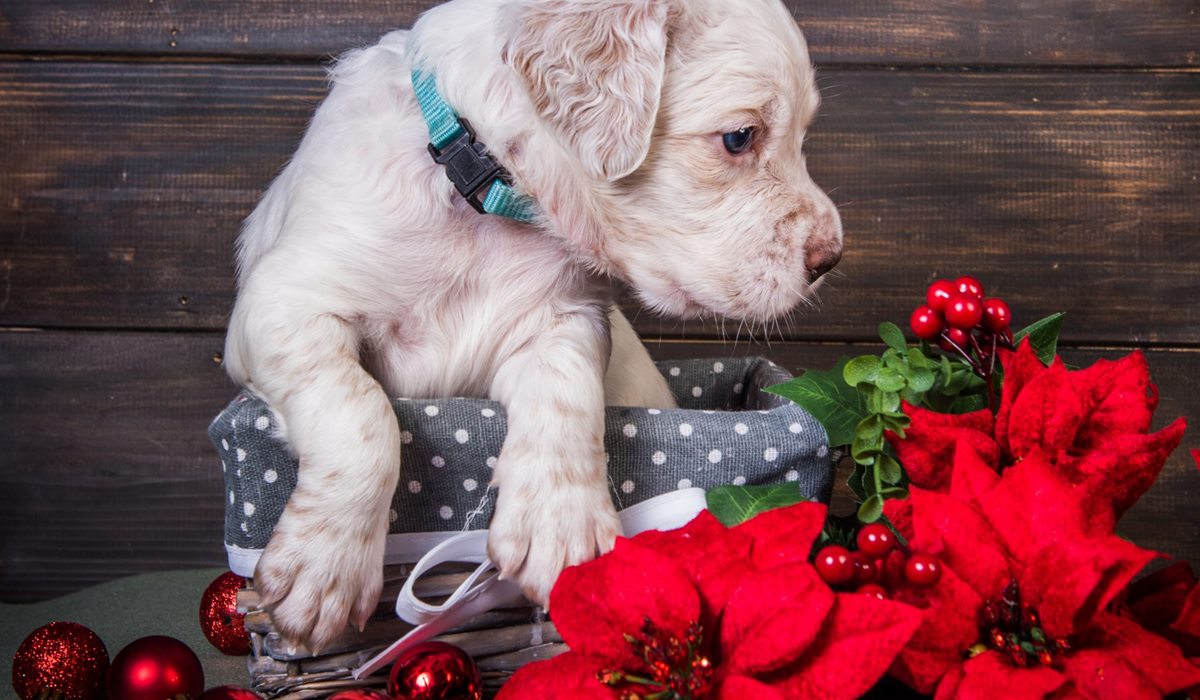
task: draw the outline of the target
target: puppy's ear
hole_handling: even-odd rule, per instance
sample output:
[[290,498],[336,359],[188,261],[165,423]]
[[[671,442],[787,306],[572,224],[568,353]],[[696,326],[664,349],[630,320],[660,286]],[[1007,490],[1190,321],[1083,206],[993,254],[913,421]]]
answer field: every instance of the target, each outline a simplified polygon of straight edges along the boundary
[[524,83],[539,114],[555,132],[558,139],[592,177],[612,182],[634,171],[646,157],[659,103],[665,65],[667,0],[542,0],[521,4],[503,56]]

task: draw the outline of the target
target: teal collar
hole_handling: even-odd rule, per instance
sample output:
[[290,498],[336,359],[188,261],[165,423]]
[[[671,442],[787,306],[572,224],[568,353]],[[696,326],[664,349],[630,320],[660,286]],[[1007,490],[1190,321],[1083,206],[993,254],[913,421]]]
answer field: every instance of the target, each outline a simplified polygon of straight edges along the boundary
[[477,141],[471,128],[438,93],[435,77],[413,70],[412,81],[417,100],[427,125],[430,136],[429,151],[434,161],[446,167],[447,176],[472,207],[481,213],[489,213],[522,222],[531,222],[539,215],[536,201],[512,188],[512,178],[487,151],[486,147]]

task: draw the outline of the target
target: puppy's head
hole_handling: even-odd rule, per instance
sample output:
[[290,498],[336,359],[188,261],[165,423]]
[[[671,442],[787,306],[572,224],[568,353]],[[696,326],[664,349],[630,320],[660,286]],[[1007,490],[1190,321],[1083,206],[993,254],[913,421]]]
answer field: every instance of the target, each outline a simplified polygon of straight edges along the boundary
[[805,43],[790,14],[778,0],[543,0],[523,6],[504,55],[526,88],[539,117],[569,162],[570,180],[584,184],[586,195],[564,185],[537,194],[552,217],[576,218],[567,225],[593,224],[602,230],[595,245],[606,266],[630,283],[647,306],[684,318],[711,312],[738,318],[763,321],[788,311],[809,294],[817,278],[838,262],[842,247],[841,222],[834,205],[809,177],[801,144],[820,102]]

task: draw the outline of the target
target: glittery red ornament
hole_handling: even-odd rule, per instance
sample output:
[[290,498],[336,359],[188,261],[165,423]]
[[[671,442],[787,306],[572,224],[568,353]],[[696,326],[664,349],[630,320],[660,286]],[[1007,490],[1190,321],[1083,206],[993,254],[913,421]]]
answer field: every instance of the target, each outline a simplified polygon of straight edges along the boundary
[[108,675],[107,685],[109,698],[118,698],[122,700],[174,700],[179,696],[194,698],[204,692],[204,673],[199,660],[195,654],[186,644],[169,636],[149,636],[131,642],[113,660]]
[[197,700],[263,700],[260,695],[252,691],[232,685],[226,685],[212,688],[204,692]]
[[327,699],[329,700],[393,700],[393,698],[382,691],[370,689],[355,689],[353,690],[341,691]]
[[482,696],[482,683],[479,671],[473,660],[467,653],[455,646],[441,642],[427,642],[415,646],[402,654],[393,665],[388,684],[388,692],[398,700],[480,700]]
[[199,621],[202,632],[211,644],[226,655],[244,655],[250,653],[250,640],[244,626],[244,614],[237,612],[237,593],[245,583],[246,579],[231,572],[226,572],[211,582],[202,595],[199,610]]
[[68,700],[95,700],[103,696],[104,681],[109,665],[109,657],[105,646],[98,636],[85,626],[71,622],[53,622],[37,629],[26,637],[19,647],[12,660],[12,686],[22,700],[31,700],[44,690],[52,697],[60,696]]

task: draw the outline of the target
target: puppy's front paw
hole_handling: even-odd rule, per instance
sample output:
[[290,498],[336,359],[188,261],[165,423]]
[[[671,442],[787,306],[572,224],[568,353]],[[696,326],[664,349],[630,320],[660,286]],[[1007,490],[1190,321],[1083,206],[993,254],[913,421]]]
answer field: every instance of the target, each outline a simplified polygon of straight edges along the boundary
[[355,623],[361,631],[377,606],[382,587],[382,563],[386,530],[358,519],[348,511],[335,514],[324,509],[295,511],[288,506],[256,567],[254,583],[275,627],[285,639],[304,646],[315,653],[325,647],[347,629],[348,622]]
[[547,606],[551,589],[564,568],[587,561],[610,550],[616,537],[621,534],[620,523],[608,492],[602,487],[573,486],[549,492],[519,484],[515,487],[501,486],[496,510],[491,523],[488,546],[490,559],[498,566],[503,577],[513,579],[519,584],[527,598],[543,607]]

